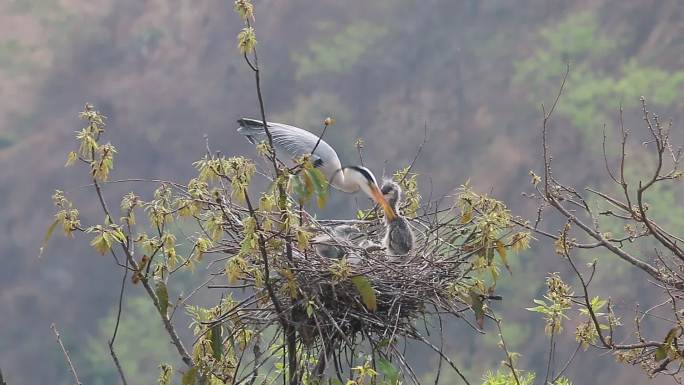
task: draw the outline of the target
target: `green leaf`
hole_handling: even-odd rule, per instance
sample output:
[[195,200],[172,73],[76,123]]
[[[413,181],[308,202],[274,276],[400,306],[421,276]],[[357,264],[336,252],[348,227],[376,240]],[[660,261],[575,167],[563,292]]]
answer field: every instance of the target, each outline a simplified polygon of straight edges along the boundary
[[676,334],[679,329],[678,327],[674,327],[670,329],[666,336],[665,341],[664,339],[664,344],[667,345],[671,344],[676,336]]
[[672,343],[676,337],[679,330],[678,326],[669,330],[664,340],[662,345],[656,350],[655,355],[655,360],[660,361],[666,358],[669,351]]
[[291,181],[292,190],[300,199],[304,200],[306,196],[306,187],[302,180],[299,176],[292,176]]
[[306,170],[300,174],[300,177],[303,181],[305,188],[305,199],[309,199],[312,195],[314,191],[314,185],[311,176],[307,170]]
[[250,19],[254,20],[253,5],[248,1],[235,1],[234,10],[239,14],[241,18],[248,21]]
[[483,249],[485,258],[487,259],[488,265],[489,263],[490,265],[493,260],[494,256],[494,250],[491,245],[491,241],[487,240],[486,239],[485,246]]
[[599,311],[604,306],[607,304],[607,300],[601,300],[598,296],[594,296],[596,297],[593,297],[590,303],[592,310],[595,312]]
[[125,243],[126,241],[126,237],[122,230],[120,229],[115,229],[110,232],[113,237],[118,241],[121,243]]
[[476,323],[481,329],[484,325],[484,304],[481,296],[475,292],[471,290],[470,295],[471,305],[475,314]]
[[375,292],[369,281],[363,276],[358,275],[351,278],[352,283],[353,283],[360,294],[362,299],[362,301],[368,310],[374,312],[377,308],[377,301]]
[[391,385],[396,385],[399,381],[399,370],[390,362],[384,358],[376,359],[376,366],[379,372],[384,375],[386,382]]
[[168,364],[161,364],[160,367],[160,376],[159,376],[157,384],[160,385],[171,385],[173,370],[172,366]]
[[310,175],[313,183],[314,190],[319,208],[325,207],[328,192],[327,187],[328,185],[327,180],[320,169],[315,168],[307,171]]
[[65,163],[64,167],[68,167],[73,165],[78,158],[78,154],[76,152],[72,151],[70,152],[69,152],[66,163]]
[[300,250],[305,250],[309,245],[309,241],[312,235],[312,234],[302,229],[298,229],[296,234],[297,246]]
[[469,223],[472,218],[472,211],[465,211],[467,212],[463,212],[462,216],[461,221],[462,224]]
[[89,244],[97,250],[101,255],[105,255],[111,248],[111,241],[106,232],[102,232],[94,238]]
[[247,54],[251,52],[254,48],[257,43],[253,27],[245,27],[238,35],[237,39],[238,41],[238,48],[242,54]]
[[211,340],[212,352],[213,356],[216,360],[220,360],[222,356],[223,352],[222,338],[221,333],[222,329],[220,324],[217,324],[211,327]]
[[473,217],[473,208],[471,204],[468,201],[464,200],[462,204],[464,205],[461,209],[462,212],[461,221],[462,224],[465,224],[471,221]]
[[52,235],[56,227],[59,223],[59,219],[56,219],[49,227],[47,230],[42,243],[39,254],[39,257],[41,257],[44,251],[47,246],[48,242]]
[[168,296],[168,291],[166,285],[163,281],[160,280],[156,282],[155,289],[155,293],[158,298],[159,302],[159,308],[162,314],[167,315],[169,297]]
[[386,347],[390,345],[392,341],[388,338],[383,338],[376,344],[376,348],[382,348]]
[[513,273],[512,272],[507,260],[507,252],[503,242],[502,242],[498,240],[496,242],[496,249],[498,254],[499,254],[501,261],[511,275]]
[[196,383],[197,368],[194,366],[188,370],[184,373],[183,374],[181,384],[184,385],[195,385]]

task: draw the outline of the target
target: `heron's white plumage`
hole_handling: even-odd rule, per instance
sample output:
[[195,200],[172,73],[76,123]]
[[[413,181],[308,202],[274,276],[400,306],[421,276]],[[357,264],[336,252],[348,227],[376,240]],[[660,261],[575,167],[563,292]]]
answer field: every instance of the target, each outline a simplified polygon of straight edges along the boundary
[[[285,153],[294,159],[309,154],[316,148],[312,156],[312,162],[326,177],[334,188],[351,193],[361,189],[370,196],[369,183],[377,184],[372,173],[364,167],[356,166],[342,168],[340,160],[335,150],[323,140],[316,146],[319,139],[315,134],[294,126],[278,123],[268,122],[268,127],[272,137],[274,146],[277,153]],[[257,120],[244,118],[238,120],[240,126],[237,131],[246,136],[253,144],[267,139],[262,122]]]
[[[381,205],[385,214],[391,220],[396,215],[381,193],[374,175],[367,168],[360,166],[352,166],[342,167],[338,156],[333,148],[314,134],[297,127],[279,123],[268,122],[267,124],[273,141],[273,145],[277,154],[285,153],[295,158],[310,154],[312,155],[312,162],[315,167],[319,168],[329,181],[331,186],[339,190],[350,193],[356,192],[360,189],[372,199]],[[267,136],[262,122],[252,119],[243,118],[238,120],[240,127],[236,130],[247,137],[250,142],[255,143],[266,140]]]

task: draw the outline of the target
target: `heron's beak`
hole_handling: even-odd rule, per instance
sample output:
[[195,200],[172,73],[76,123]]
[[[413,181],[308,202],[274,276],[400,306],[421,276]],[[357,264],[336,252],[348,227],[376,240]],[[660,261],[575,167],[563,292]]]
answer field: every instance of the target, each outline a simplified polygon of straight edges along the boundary
[[394,220],[397,217],[393,209],[389,204],[378,187],[375,185],[371,185],[371,191],[373,200],[379,204],[382,208],[385,214],[386,218],[390,221]]

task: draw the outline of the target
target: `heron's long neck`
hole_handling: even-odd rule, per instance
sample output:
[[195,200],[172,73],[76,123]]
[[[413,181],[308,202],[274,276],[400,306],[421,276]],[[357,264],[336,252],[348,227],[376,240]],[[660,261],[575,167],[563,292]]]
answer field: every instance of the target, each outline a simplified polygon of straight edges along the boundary
[[386,215],[385,218],[385,223],[389,225],[391,223],[397,220],[400,216],[399,208],[400,204],[399,199],[398,197],[392,197],[388,199],[387,198],[388,205],[389,204],[393,211],[395,215],[395,218],[391,219],[389,219]]
[[397,196],[398,197],[393,197],[387,200],[389,205],[394,209],[395,213],[398,213],[399,207],[399,197]]
[[358,183],[357,183],[350,178],[347,178],[345,174],[346,169],[342,169],[336,173],[332,181],[332,186],[344,192],[351,193],[358,191],[359,187]]

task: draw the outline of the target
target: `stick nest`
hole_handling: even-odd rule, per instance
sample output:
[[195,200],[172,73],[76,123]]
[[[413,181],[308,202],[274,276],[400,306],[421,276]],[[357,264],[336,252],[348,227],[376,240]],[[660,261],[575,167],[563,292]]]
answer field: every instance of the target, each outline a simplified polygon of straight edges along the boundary
[[353,256],[340,260],[323,257],[314,252],[297,255],[293,261],[295,275],[300,297],[283,299],[292,305],[297,318],[299,331],[304,342],[308,345],[322,336],[329,340],[344,336],[350,336],[360,333],[368,337],[375,336],[378,340],[389,339],[399,336],[415,338],[419,335],[414,326],[415,321],[428,314],[440,311],[456,314],[460,311],[456,306],[461,302],[461,311],[469,308],[458,299],[458,283],[464,276],[463,262],[456,257],[437,259],[426,258],[426,254],[411,255],[400,257],[388,256],[383,250],[368,252],[362,249],[352,247]]

